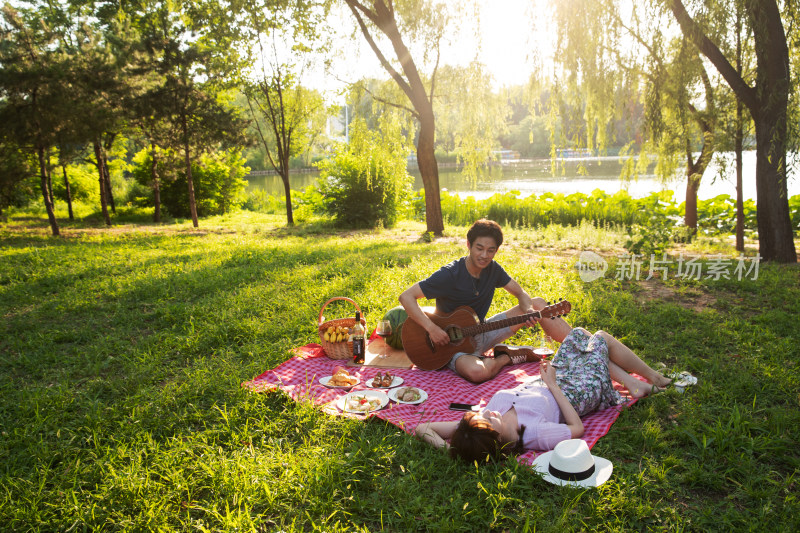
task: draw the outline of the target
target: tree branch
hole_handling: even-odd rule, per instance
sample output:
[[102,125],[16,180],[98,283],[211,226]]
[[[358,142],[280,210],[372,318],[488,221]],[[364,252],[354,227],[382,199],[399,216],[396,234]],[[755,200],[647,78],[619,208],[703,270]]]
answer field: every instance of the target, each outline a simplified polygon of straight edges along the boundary
[[398,103],[392,102],[376,95],[371,91],[368,88],[364,87],[365,92],[367,92],[373,99],[386,105],[400,109],[409,112],[415,119],[419,120],[420,116],[418,112],[413,109]]
[[[255,119],[254,121],[260,138],[265,149],[266,154],[269,160],[270,165],[278,172],[278,168],[275,164],[273,159],[267,142],[264,136],[259,123],[252,104],[252,100],[247,92],[246,95],[249,108]],[[256,102],[261,110],[263,115],[263,110],[258,102]]]
[[347,3],[355,17],[360,28],[368,43],[384,68],[396,82],[413,103],[413,93],[410,86],[406,81],[391,65],[385,57],[375,42],[358,11],[362,11],[369,17],[372,22],[377,24],[377,15],[367,10],[354,0],[346,0]]
[[683,33],[714,65],[730,86],[733,91],[747,106],[753,114],[757,114],[757,98],[755,89],[748,85],[726,58],[715,43],[711,41],[697,22],[690,16],[681,0],[667,0],[669,7],[680,26]]
[[439,64],[440,58],[440,53],[439,38],[436,42],[437,44],[437,57],[436,61],[431,77],[431,83],[429,99],[431,103],[433,102],[435,82]]

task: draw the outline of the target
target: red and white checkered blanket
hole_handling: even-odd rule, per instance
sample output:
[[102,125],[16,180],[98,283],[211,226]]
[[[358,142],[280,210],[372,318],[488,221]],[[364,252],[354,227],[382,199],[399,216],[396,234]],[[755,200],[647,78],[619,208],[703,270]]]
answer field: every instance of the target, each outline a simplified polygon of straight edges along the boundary
[[[459,420],[464,412],[449,410],[449,403],[454,402],[485,405],[496,391],[514,387],[521,382],[539,374],[539,363],[527,363],[506,367],[490,381],[474,385],[447,368],[437,371],[425,371],[414,367],[410,369],[389,369],[391,373],[404,379],[403,386],[412,386],[425,390],[428,395],[428,399],[419,405],[390,403],[383,409],[373,412],[366,416],[376,416],[389,422],[409,433],[421,422]],[[322,406],[324,411],[334,415],[357,416],[344,414],[336,405],[336,401],[349,392],[361,390],[372,390],[365,386],[378,373],[388,369],[373,367],[347,367],[348,372],[361,381],[350,391],[328,388],[320,384],[319,379],[331,375],[335,367],[343,366],[343,362],[329,359],[318,344],[309,344],[293,350],[297,356],[241,385],[255,392],[279,388],[298,401],[306,400]],[[585,433],[583,438],[590,448],[608,431],[623,409],[636,402],[630,398],[625,404],[594,413],[583,418]],[[529,465],[540,451],[530,451],[518,457],[521,463]],[[620,385],[614,384],[623,395],[628,392]]]

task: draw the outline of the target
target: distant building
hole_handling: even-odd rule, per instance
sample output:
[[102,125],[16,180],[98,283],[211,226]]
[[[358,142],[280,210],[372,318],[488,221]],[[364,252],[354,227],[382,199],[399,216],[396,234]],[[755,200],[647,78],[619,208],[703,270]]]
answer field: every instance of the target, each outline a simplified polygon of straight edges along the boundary
[[520,152],[513,150],[498,150],[491,152],[500,162],[509,161],[516,161],[520,159]]
[[557,149],[557,156],[560,158],[580,158],[591,157],[594,155],[593,151],[587,148],[566,148],[562,149]]
[[343,142],[347,142],[348,132],[347,124],[345,114],[345,108],[344,106],[341,114],[328,116],[326,123],[326,135],[331,139]]

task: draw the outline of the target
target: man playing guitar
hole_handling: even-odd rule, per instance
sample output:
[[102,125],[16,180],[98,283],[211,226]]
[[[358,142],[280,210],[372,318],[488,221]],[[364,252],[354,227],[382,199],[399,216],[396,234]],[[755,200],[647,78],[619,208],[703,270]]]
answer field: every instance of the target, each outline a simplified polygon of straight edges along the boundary
[[[468,255],[442,267],[428,278],[411,286],[400,295],[399,300],[409,317],[427,332],[427,341],[432,348],[451,344],[451,335],[438,325],[423,311],[418,302],[420,298],[435,299],[437,315],[451,313],[460,307],[469,306],[483,323],[491,305],[496,288],[503,288],[518,299],[518,304],[512,308],[489,318],[487,323],[509,319],[544,309],[548,303],[541,298],[533,298],[493,259],[503,241],[502,228],[494,221],[480,219],[472,225],[467,234]],[[504,366],[539,360],[530,347],[517,347],[500,344],[524,326],[535,327],[540,318],[528,318],[525,322],[474,335],[474,349],[468,353],[456,352],[446,365],[464,378],[474,383],[481,383],[494,377]],[[572,329],[561,317],[540,321],[544,332],[560,343]],[[490,348],[494,348],[495,358],[482,356]]]

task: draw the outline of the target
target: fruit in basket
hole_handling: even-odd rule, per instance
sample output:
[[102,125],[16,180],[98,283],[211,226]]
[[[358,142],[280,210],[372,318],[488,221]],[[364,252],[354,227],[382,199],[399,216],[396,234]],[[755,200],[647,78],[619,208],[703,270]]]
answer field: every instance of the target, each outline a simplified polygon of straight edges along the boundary
[[347,342],[349,334],[349,330],[347,327],[339,326],[330,326],[323,332],[323,341],[334,343]]

